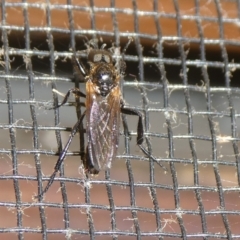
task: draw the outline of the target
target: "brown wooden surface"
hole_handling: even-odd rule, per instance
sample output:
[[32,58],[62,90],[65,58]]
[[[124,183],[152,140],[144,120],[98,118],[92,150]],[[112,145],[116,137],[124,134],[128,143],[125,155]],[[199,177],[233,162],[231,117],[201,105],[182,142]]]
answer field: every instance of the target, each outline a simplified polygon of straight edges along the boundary
[[[39,0],[37,1],[29,0],[28,3],[37,3],[42,6],[39,8],[28,7],[28,13],[30,26],[35,27],[42,27],[46,26],[46,10],[47,6],[45,0]],[[59,28],[68,29],[69,25],[67,10],[65,9],[60,10],[56,9],[51,9],[51,26]],[[95,21],[97,30],[112,31],[114,30],[111,12],[95,12]],[[92,13],[80,10],[74,10],[74,29],[91,29],[91,14]],[[177,23],[176,19],[165,16],[160,16],[159,21],[163,36],[177,36]],[[134,16],[130,11],[129,14],[123,13],[117,13],[116,15],[118,23],[119,31],[124,32],[134,32]],[[22,7],[17,7],[11,8],[7,7],[7,25],[23,26],[24,22],[23,11]],[[157,34],[153,16],[139,16],[139,32],[147,34]],[[184,37],[195,38],[199,38],[196,22],[194,19],[186,19],[181,21],[182,29],[182,34]],[[202,26],[205,38],[214,39],[219,39],[219,26],[217,22],[203,21],[202,22]],[[200,16],[205,17],[217,17],[217,10],[214,1],[204,0],[200,0]],[[233,18],[237,19],[237,3],[221,1],[221,13],[224,18]],[[238,40],[240,39],[239,32],[239,26],[234,23],[224,23],[224,39]],[[195,0],[178,0],[181,15],[195,16]],[[176,14],[176,12],[172,1],[166,0],[159,0],[159,13],[168,14]],[[137,3],[139,11],[153,11],[154,9],[152,0],[138,0]],[[128,0],[116,0],[116,8],[128,9],[132,9],[132,1]],[[110,0],[95,0],[94,2],[96,7],[110,7]],[[73,5],[82,6],[89,6],[89,1],[83,0],[72,0]],[[66,4],[66,0],[56,0],[51,2],[51,4]],[[9,0],[6,2],[22,2],[19,0]],[[148,41],[144,39],[144,43],[148,44]]]
[[[15,193],[12,180],[1,180],[0,185],[0,202],[13,203],[12,207],[0,206],[0,228],[16,228],[16,214],[17,216]],[[87,209],[83,206],[69,209],[70,214],[70,228],[88,231],[87,214]],[[46,27],[46,0],[30,1],[42,4],[42,9],[28,8],[30,27]],[[37,206],[30,206],[21,209],[23,216],[23,227],[41,229],[39,211]],[[64,229],[63,208],[46,207],[47,228]],[[94,208],[92,211],[94,223],[96,230],[111,230],[111,210],[101,210]],[[161,210],[175,211],[173,189],[156,188],[157,199]],[[135,183],[149,183],[149,162],[131,160]],[[117,228],[121,231],[135,232],[134,221],[130,210],[117,210],[116,215]],[[35,204],[36,200],[32,198],[37,192],[37,182],[25,179],[19,181],[22,199],[23,203]],[[83,185],[75,183],[66,183],[69,204],[85,204],[85,199]],[[18,155],[19,167],[19,175],[26,176],[36,176],[34,155]],[[91,204],[97,204],[105,206],[110,206],[105,184],[93,184],[91,190]],[[185,186],[194,187],[192,165],[176,164],[179,186]],[[130,187],[112,186],[114,202],[116,207],[130,206]],[[161,214],[162,231],[168,233],[181,233],[175,212],[171,213]],[[205,211],[213,212],[221,209],[218,192],[201,191]],[[136,206],[148,208],[154,210],[153,204],[148,187],[135,187]],[[125,159],[117,159],[113,164],[111,171],[111,179],[118,181],[129,182],[126,168]],[[224,166],[220,168],[224,188],[238,187],[236,168],[229,166]],[[194,190],[181,190],[180,195],[181,209],[198,210],[198,204]],[[216,187],[216,181],[212,167],[202,164],[199,168],[200,186]],[[141,231],[156,231],[156,220],[154,214],[138,211],[137,215]],[[188,234],[202,232],[200,215],[186,214],[182,216]],[[206,215],[208,232],[225,234],[222,218],[219,213]],[[65,162],[65,176],[80,179],[84,177],[77,171],[81,163],[79,157],[68,157]],[[23,7],[16,7],[7,9],[7,25],[24,26]],[[51,12],[52,27],[69,29],[67,10],[53,10]],[[164,36],[177,36],[176,27],[177,23],[175,18],[160,17],[159,21]],[[113,31],[111,13],[97,12],[96,17],[96,25],[98,30]],[[40,132],[40,148],[57,151],[55,132]],[[17,130],[17,149],[32,149],[32,131]],[[90,29],[90,12],[74,11],[74,23],[76,29]],[[48,203],[62,203],[62,199],[59,182],[55,182],[43,199]],[[126,31],[134,32],[134,15],[117,14],[120,31]],[[153,17],[140,16],[139,21],[141,33],[156,34],[156,29]],[[217,23],[202,21],[205,38],[214,39],[219,39],[219,27]],[[199,38],[195,20],[182,20],[182,30],[185,37]],[[224,194],[226,205],[226,210],[239,210],[239,195],[237,191],[228,193],[227,190]],[[58,157],[41,155],[40,159],[44,176],[49,176]],[[233,2],[221,2],[222,8],[222,15],[226,18],[237,18],[237,4]],[[239,40],[239,28],[236,24],[224,23],[224,39]],[[201,16],[213,17],[217,14],[214,2],[207,0],[201,0]],[[156,166],[155,183],[172,186],[171,172],[164,174],[162,169]],[[194,0],[178,0],[182,15],[195,16]],[[11,157],[7,155],[2,155],[0,163],[1,176],[12,175],[12,168]],[[209,141],[202,149],[199,140],[197,147],[199,160],[205,160],[211,157],[211,145]],[[158,158],[167,158],[168,140],[160,139],[156,144],[154,152],[159,151]],[[176,14],[171,0],[160,0],[159,5],[159,12]],[[239,215],[228,214],[228,219],[233,234],[240,234],[239,221]],[[139,11],[153,11],[152,0],[138,0],[138,7]],[[179,151],[179,158],[186,158],[186,153],[191,154],[187,139],[186,145],[176,144],[175,151]],[[5,134],[0,133],[1,148],[11,149],[8,130],[3,130]],[[50,117],[45,122],[38,120],[38,124],[45,125],[53,124],[53,113],[44,111],[39,114],[45,118]],[[116,7],[132,9],[132,0],[116,0]],[[19,105],[14,111],[15,120],[22,119],[31,123],[31,119],[26,120],[26,106],[21,107],[25,109],[19,117],[15,112],[20,109]],[[231,151],[227,152],[222,142],[220,154],[226,158],[236,158]],[[0,234],[0,239],[18,239],[17,234],[13,233]],[[42,234],[24,233],[25,239],[42,239]],[[95,0],[95,6],[100,7],[109,7],[109,0]],[[71,118],[67,116],[72,122],[65,122],[62,126],[72,126],[77,119],[73,108]],[[66,239],[65,234],[49,234],[49,240]],[[157,131],[162,127],[161,132],[166,132],[165,116],[162,121],[157,123]],[[19,82],[19,86],[12,88],[22,92],[27,89],[29,83],[25,82],[26,86]],[[1,119],[8,116],[7,107],[1,103]],[[132,137],[131,153],[141,154]],[[88,5],[88,0],[76,0],[72,3],[83,7]],[[78,136],[70,147],[76,151],[79,150]],[[72,239],[89,239],[89,236],[77,235],[72,234]],[[41,92],[41,99],[49,99],[43,94],[51,90],[49,86]],[[184,125],[179,121],[180,128],[175,128],[175,134],[178,134],[177,130],[181,130],[179,134],[183,134],[182,130]],[[66,4],[66,0],[51,1],[52,4]],[[119,154],[123,154],[125,149],[122,136],[122,146],[119,150]],[[102,171],[96,180],[105,180],[104,175]],[[203,134],[203,118],[199,123],[201,134]],[[62,133],[64,144],[68,138],[68,133]],[[128,237],[120,236],[119,239],[137,239],[134,237]],[[222,96],[216,100],[221,106],[223,101]],[[111,239],[111,237],[100,236],[95,239]],[[179,97],[176,98],[177,105],[172,106],[179,109]],[[55,35],[54,37],[66,37],[66,35]],[[31,37],[38,36],[36,32],[31,34]],[[196,101],[202,103],[203,96]],[[42,85],[37,85],[36,89],[41,89]],[[11,1],[7,2],[22,2],[21,0]],[[151,129],[153,129],[154,122],[151,122]],[[240,51],[235,46],[234,51]],[[40,35],[43,39],[47,36]],[[6,96],[4,91],[1,96]],[[130,129],[135,132],[135,127]]]

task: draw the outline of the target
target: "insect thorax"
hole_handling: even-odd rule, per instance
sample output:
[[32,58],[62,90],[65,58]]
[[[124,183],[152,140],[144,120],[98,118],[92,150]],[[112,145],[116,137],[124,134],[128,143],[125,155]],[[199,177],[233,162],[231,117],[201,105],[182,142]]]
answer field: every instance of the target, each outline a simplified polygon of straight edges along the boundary
[[92,67],[90,76],[89,76],[94,84],[95,84],[96,88],[95,88],[97,93],[104,97],[108,95],[113,88],[118,85],[118,79],[115,68],[112,64],[100,63],[95,63]]

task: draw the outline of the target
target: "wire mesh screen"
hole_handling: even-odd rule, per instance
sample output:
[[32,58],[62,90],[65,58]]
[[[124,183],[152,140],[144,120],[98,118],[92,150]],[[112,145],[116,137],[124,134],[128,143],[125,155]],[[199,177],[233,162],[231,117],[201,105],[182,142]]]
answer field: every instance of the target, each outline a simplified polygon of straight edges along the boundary
[[[240,66],[239,47],[240,1],[221,0],[170,0],[162,1],[152,0],[140,1],[104,0],[9,1],[1,0],[1,39],[2,43],[0,67],[0,113],[0,156],[0,233],[1,239],[209,239],[240,239],[239,169],[239,101],[240,93],[239,86]],[[85,177],[80,158],[80,133],[74,138],[60,172],[40,203],[35,197],[46,185],[58,158],[60,148],[65,144],[72,129],[84,107],[77,107],[74,95],[62,108],[47,111],[46,107],[62,101],[62,97],[51,91],[56,89],[64,94],[71,88],[77,87],[84,91],[85,85],[73,77],[71,57],[75,52],[86,64],[86,56],[80,52],[86,48],[85,40],[95,38],[109,47],[115,46],[123,49],[130,36],[133,40],[125,54],[127,69],[122,91],[127,105],[142,112],[144,117],[145,139],[144,144],[150,153],[167,168],[167,172],[149,157],[143,154],[136,144],[137,117],[126,117],[131,136],[125,136],[121,126],[118,154],[109,171],[101,171],[98,176]]]

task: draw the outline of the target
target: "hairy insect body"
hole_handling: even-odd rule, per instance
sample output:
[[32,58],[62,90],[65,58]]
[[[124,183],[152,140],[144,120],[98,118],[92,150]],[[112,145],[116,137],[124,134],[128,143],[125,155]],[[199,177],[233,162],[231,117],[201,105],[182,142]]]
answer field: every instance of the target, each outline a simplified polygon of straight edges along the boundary
[[[120,113],[138,116],[137,133],[137,144],[144,153],[150,158],[158,163],[162,168],[167,169],[159,163],[144,147],[142,144],[144,139],[143,120],[141,113],[135,109],[124,107],[124,104],[119,84],[124,73],[126,66],[124,61],[119,61],[117,66],[113,64],[112,53],[109,51],[103,49],[105,45],[103,45],[101,49],[91,49],[88,54],[88,62],[90,66],[89,71],[86,71],[84,66],[75,58],[73,59],[74,69],[80,72],[80,75],[85,77],[86,83],[86,94],[82,93],[79,89],[75,88],[69,90],[61,103],[53,108],[57,108],[65,104],[72,93],[79,97],[86,97],[85,111],[74,126],[67,142],[63,150],[61,151],[53,172],[47,185],[43,191],[37,197],[41,197],[50,187],[66,156],[69,147],[75,134],[78,132],[83,120],[84,116],[86,116],[86,122],[87,146],[85,155],[83,162],[86,174],[98,174],[100,170],[109,169],[113,160],[115,159],[117,152],[119,143]],[[128,132],[127,126],[125,121],[125,132]]]
[[104,51],[98,50],[100,51],[95,51],[95,56],[92,52],[90,56],[94,59],[94,63],[90,62],[91,67],[86,86],[86,119],[87,124],[86,129],[88,146],[87,146],[85,166],[87,172],[91,174],[97,174],[102,169],[110,168],[112,161],[116,156],[119,143],[120,110],[121,102],[121,94],[119,85],[120,77],[112,63],[111,57]]

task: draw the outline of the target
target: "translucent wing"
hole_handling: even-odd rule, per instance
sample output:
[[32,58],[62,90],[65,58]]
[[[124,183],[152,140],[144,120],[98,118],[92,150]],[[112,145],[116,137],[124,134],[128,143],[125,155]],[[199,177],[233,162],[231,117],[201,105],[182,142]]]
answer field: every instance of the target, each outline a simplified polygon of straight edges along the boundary
[[121,94],[119,86],[114,87],[106,97],[103,97],[95,93],[94,87],[95,85],[89,80],[86,85],[87,96],[86,99],[86,111],[87,129],[86,127],[88,146],[87,153],[88,157],[87,161],[90,161],[90,163],[86,163],[93,169],[87,169],[91,172],[96,172],[96,173],[102,169],[109,168],[111,167],[111,163],[114,159],[116,155],[118,147],[119,141],[119,135],[120,113],[120,106]]

